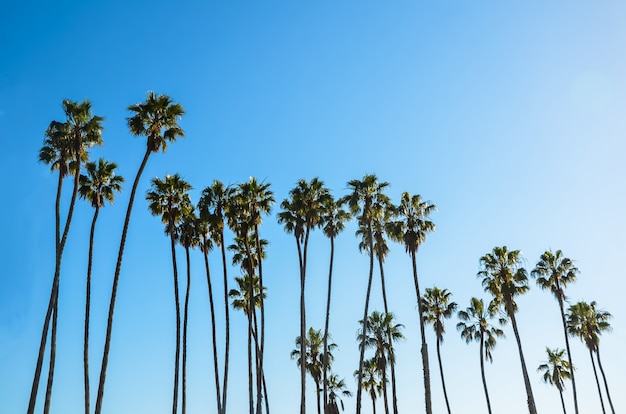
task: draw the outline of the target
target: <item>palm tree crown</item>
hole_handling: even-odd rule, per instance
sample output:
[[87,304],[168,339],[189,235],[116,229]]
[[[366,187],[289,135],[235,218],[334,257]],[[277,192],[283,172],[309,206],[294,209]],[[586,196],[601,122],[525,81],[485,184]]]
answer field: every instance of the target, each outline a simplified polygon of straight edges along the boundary
[[96,162],[88,162],[85,166],[87,175],[81,175],[79,183],[80,184],[79,193],[80,197],[86,199],[95,208],[99,208],[103,207],[106,201],[112,204],[114,200],[114,192],[120,192],[124,181],[123,177],[115,175],[114,171],[117,167],[116,163],[107,161],[101,158]]
[[172,176],[168,175],[163,181],[157,177],[151,180],[152,184],[152,189],[147,193],[146,198],[150,203],[148,208],[153,215],[160,215],[165,226],[165,232],[169,235],[173,235],[176,240],[178,237],[178,232],[177,225],[183,218],[193,208],[188,193],[193,187],[181,178],[178,173]]
[[128,125],[131,133],[136,136],[142,135],[147,137],[147,147],[150,152],[166,151],[167,143],[175,141],[179,137],[184,137],[184,132],[178,124],[178,120],[184,115],[185,111],[181,105],[173,102],[169,96],[165,95],[158,95],[150,90],[147,94],[146,101],[138,104],[134,104],[128,107],[129,110],[135,113],[132,117],[128,118]]
[[543,363],[538,367],[537,371],[543,373],[542,378],[544,382],[555,386],[560,391],[564,390],[564,379],[570,379],[571,375],[571,368],[569,362],[564,359],[565,349],[558,349],[551,350],[550,348],[546,348],[546,352],[549,360]]

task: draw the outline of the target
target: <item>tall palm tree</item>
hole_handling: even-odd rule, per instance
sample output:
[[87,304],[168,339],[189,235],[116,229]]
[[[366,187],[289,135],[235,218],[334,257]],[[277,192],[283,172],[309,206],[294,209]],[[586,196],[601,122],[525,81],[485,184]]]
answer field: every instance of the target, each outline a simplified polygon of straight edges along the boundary
[[486,292],[490,293],[493,297],[494,306],[504,310],[511,322],[517,343],[522,370],[527,396],[527,402],[530,414],[536,414],[536,408],[531,386],[525,362],[515,315],[517,308],[515,297],[527,292],[529,288],[526,269],[523,268],[519,250],[510,250],[504,245],[503,247],[494,247],[493,251],[481,257],[480,262],[482,269],[477,276],[482,278],[482,284]]
[[178,405],[179,366],[180,364],[180,319],[180,309],[178,273],[177,268],[175,246],[179,236],[178,226],[192,207],[188,193],[192,188],[190,184],[185,181],[177,174],[173,176],[168,176],[163,180],[156,178],[152,179],[152,189],[147,193],[146,198],[149,202],[149,209],[152,214],[156,216],[161,216],[162,223],[165,224],[165,232],[170,238],[170,243],[172,259],[174,282],[174,290],[176,317],[176,343],[172,413],[176,414]]
[[[211,186],[205,188],[199,201],[198,206],[201,222],[208,226],[208,231],[211,235],[210,239],[219,247],[221,251],[223,271],[223,290],[225,323],[225,341],[224,370],[222,388],[222,396],[219,395],[219,375],[217,365],[217,357],[214,358],[214,366],[216,381],[216,388],[218,404],[218,414],[226,414],[226,408],[229,365],[230,337],[230,321],[228,297],[228,285],[226,255],[226,248],[224,240],[224,227],[225,211],[233,192],[232,188],[226,187],[219,180],[214,180]],[[214,354],[216,349],[215,336],[215,332],[213,335],[213,342]],[[205,265],[208,270],[208,259],[205,253]],[[211,301],[213,294],[209,293]]]
[[90,414],[90,395],[89,372],[88,356],[90,309],[92,262],[93,255],[94,237],[96,222],[99,214],[100,208],[105,206],[105,201],[113,204],[115,191],[120,192],[124,181],[123,177],[115,174],[116,163],[108,162],[100,158],[97,164],[93,162],[88,162],[85,167],[88,175],[81,175],[80,180],[79,195],[90,203],[94,211],[90,232],[86,286],[85,318],[84,327],[84,350],[83,354],[84,378],[85,414]]
[[[383,386],[382,380],[380,377],[380,372],[378,369],[377,361],[373,358],[368,360],[364,361],[361,373],[362,377],[361,382],[361,387],[370,395],[372,402],[372,410],[373,414],[376,414],[376,398],[382,394]],[[354,376],[358,378],[359,374],[359,370],[354,372]]]
[[605,412],[600,386],[594,361],[593,354],[595,353],[603,379],[607,396],[611,409],[614,414],[615,412],[610,395],[606,378],[601,362],[599,350],[599,337],[603,331],[610,331],[611,327],[608,321],[613,315],[605,311],[598,309],[595,301],[588,303],[581,301],[569,307],[567,314],[567,326],[569,334],[579,337],[585,344],[588,348],[593,367],[603,412]]
[[301,352],[302,341],[300,337],[296,337],[295,344],[296,348],[290,354],[291,359],[295,359],[298,367],[304,366],[311,376],[314,381],[316,386],[317,404],[317,413],[321,414],[321,409],[320,394],[321,390],[320,385],[323,380],[322,373],[325,367],[329,367],[333,360],[332,351],[337,348],[337,345],[331,342],[328,346],[328,351],[324,354],[323,347],[326,339],[321,330],[316,330],[310,327],[304,342],[305,346],[305,352]]
[[444,396],[448,413],[451,413],[444,377],[440,351],[440,345],[443,341],[443,335],[445,332],[444,320],[451,317],[457,307],[457,303],[450,301],[451,293],[446,289],[441,290],[435,286],[432,288],[426,288],[423,299],[422,306],[424,313],[425,322],[432,324],[434,330],[436,335],[437,350],[437,354]]
[[339,414],[339,408],[337,404],[337,399],[340,402],[342,411],[344,410],[343,402],[340,395],[347,397],[353,396],[352,394],[346,387],[344,379],[340,379],[336,374],[330,374],[327,378],[326,383],[327,381],[326,388],[328,392],[328,402],[327,407],[324,412],[324,414]]
[[[472,341],[476,341],[480,343],[480,349],[479,353],[480,359],[481,375],[489,414],[492,414],[490,402],[485,375],[484,366],[484,357],[490,362],[494,361],[491,352],[496,345],[496,338],[505,336],[502,330],[491,325],[489,321],[495,314],[496,309],[490,309],[485,307],[483,300],[472,297],[470,307],[458,312],[458,318],[462,321],[457,324],[457,330],[461,331],[461,336],[468,344]],[[506,319],[500,317],[498,322],[502,325],[506,323]]]
[[[334,242],[335,238],[345,227],[345,222],[351,218],[350,214],[344,209],[340,201],[335,201],[331,195],[326,200],[322,207],[322,225],[325,236],[329,238],[331,250],[330,254],[328,284],[325,324],[324,331],[324,354],[328,352],[327,340],[329,333],[330,310],[334,256]],[[328,410],[327,406],[330,402],[328,394],[328,386],[330,383],[327,376],[329,369],[325,365],[323,368],[323,390],[324,410],[325,414]]]
[[[55,210],[55,270],[50,298],[42,332],[42,336],[29,404],[28,414],[34,413],[37,393],[45,349],[48,327],[52,324],[49,366],[47,385],[44,409],[45,414],[49,412],[54,373],[56,350],[56,331],[58,311],[58,293],[62,256],[69,231],[78,190],[81,166],[88,159],[87,148],[102,144],[102,124],[104,118],[92,115],[90,102],[86,100],[81,103],[64,100],[62,105],[66,118],[64,123],[53,121],[46,132],[44,143],[39,155],[40,161],[51,165],[51,170],[59,170],[59,174]],[[74,174],[74,182],[71,199],[64,228],[63,234],[60,233],[60,201],[62,189],[62,180],[70,173]]]
[[[543,253],[536,265],[535,269],[531,271],[531,276],[536,277],[537,284],[541,289],[551,291],[554,296],[557,300],[560,310],[569,366],[573,366],[566,323],[564,304],[566,297],[564,290],[568,284],[575,282],[579,270],[574,265],[572,260],[564,256],[561,250],[554,252],[548,250]],[[571,378],[574,400],[575,414],[579,413],[574,370],[571,370],[571,375],[567,378]]]
[[151,153],[155,153],[160,150],[165,152],[168,142],[173,142],[179,137],[184,137],[184,132],[177,122],[184,114],[184,109],[180,104],[174,103],[167,95],[158,95],[153,92],[148,92],[146,101],[141,103],[132,105],[127,109],[135,115],[127,119],[130,132],[136,136],[145,136],[147,140],[146,150],[132,187],[123,227],[116,265],[108,314],[106,336],[103,355],[95,410],[95,414],[101,413],[109,354],[115,304],[124,249],[134,200],[139,181]]
[[548,356],[548,361],[540,365],[537,370],[539,372],[543,372],[542,380],[546,383],[553,385],[558,389],[564,414],[566,414],[566,410],[565,403],[563,398],[564,380],[571,378],[571,372],[573,371],[568,361],[564,360],[563,358],[565,350],[553,349],[545,348]]
[[[351,193],[342,198],[342,202],[347,203],[350,209],[351,214],[357,217],[359,230],[356,235],[362,235],[364,240],[367,244],[366,250],[369,254],[369,272],[363,318],[364,324],[364,331],[367,331],[367,322],[369,302],[373,277],[374,257],[373,234],[373,223],[376,218],[376,214],[380,213],[380,209],[375,209],[374,206],[381,205],[388,201],[388,197],[383,193],[384,189],[390,185],[386,182],[379,182],[375,175],[368,174],[364,176],[362,180],[352,180],[347,183]],[[362,341],[360,349],[359,366],[357,377],[357,390],[356,413],[361,414],[361,403],[364,357],[365,345]],[[364,246],[361,242],[360,247],[362,251]]]
[[405,251],[411,256],[413,274],[419,317],[421,340],[421,356],[422,356],[426,414],[432,414],[432,408],[428,351],[425,335],[422,304],[416,262],[416,254],[420,245],[424,243],[426,238],[426,234],[435,230],[435,224],[429,220],[430,214],[437,209],[435,205],[423,200],[420,195],[411,196],[408,192],[404,192],[401,197],[401,201],[396,209],[396,213],[400,218],[400,220],[390,223],[388,232],[395,241],[399,242],[405,246]]
[[368,317],[367,323],[360,321],[363,328],[360,332],[357,338],[365,348],[373,348],[375,352],[373,359],[376,363],[381,377],[381,386],[385,408],[385,414],[389,413],[387,393],[387,365],[393,366],[395,363],[395,354],[393,348],[393,343],[405,338],[401,332],[403,325],[395,323],[395,319],[392,313],[381,313],[374,311]]
[[[309,181],[300,179],[294,188],[289,192],[290,198],[284,200],[281,204],[282,211],[278,215],[278,222],[285,225],[285,230],[295,236],[299,255],[300,293],[300,338],[300,349],[304,349],[305,345],[306,316],[305,297],[305,286],[307,262],[308,243],[311,230],[322,225],[322,217],[324,206],[331,195],[323,182],[316,177]],[[300,365],[301,385],[300,414],[304,414],[306,410],[306,365]]]

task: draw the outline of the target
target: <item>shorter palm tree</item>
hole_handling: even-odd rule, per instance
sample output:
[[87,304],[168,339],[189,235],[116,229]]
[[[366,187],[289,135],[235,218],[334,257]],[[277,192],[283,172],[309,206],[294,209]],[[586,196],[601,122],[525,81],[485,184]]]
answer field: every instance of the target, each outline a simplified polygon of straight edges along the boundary
[[543,373],[542,378],[544,382],[554,386],[558,389],[564,414],[566,414],[566,410],[565,403],[563,398],[564,380],[570,379],[572,370],[568,361],[564,358],[565,350],[557,349],[552,350],[546,347],[546,351],[548,356],[548,361],[545,362],[538,367],[537,371]]
[[330,374],[327,378],[326,382],[327,382],[326,386],[328,393],[328,402],[326,408],[325,414],[339,414],[339,408],[337,404],[337,399],[340,403],[342,412],[344,409],[344,405],[340,395],[347,397],[351,397],[352,393],[346,389],[344,378],[340,380],[336,374]]

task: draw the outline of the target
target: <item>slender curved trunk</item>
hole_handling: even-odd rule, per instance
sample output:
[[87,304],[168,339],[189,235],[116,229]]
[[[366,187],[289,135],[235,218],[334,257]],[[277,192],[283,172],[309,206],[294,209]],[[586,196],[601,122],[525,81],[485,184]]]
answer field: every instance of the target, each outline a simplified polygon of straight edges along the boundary
[[248,346],[247,350],[248,362],[248,377],[249,399],[249,413],[252,414],[254,413],[254,408],[253,385],[252,362],[252,309],[248,309]]
[[[369,254],[369,273],[365,304],[364,309],[362,339],[360,346],[359,366],[357,380],[357,391],[356,414],[361,414],[361,401],[362,391],[363,369],[364,360],[365,342],[366,337],[365,332],[367,332],[367,319],[370,295],[373,276],[374,258],[371,223],[368,223]],[[375,411],[375,403],[374,405],[374,413]]]
[[382,372],[382,381],[383,387],[382,385],[383,393],[383,400],[384,404],[385,414],[389,414],[388,394],[386,384],[387,382],[386,365],[385,368]]
[[180,306],[178,282],[178,277],[176,259],[174,234],[170,234],[171,245],[171,249],[174,278],[174,290],[176,313],[176,337],[175,360],[174,378],[173,397],[173,404],[172,413],[177,414],[178,398],[179,372],[180,360],[180,318]]
[[222,256],[223,272],[224,297],[225,315],[225,346],[224,369],[222,396],[222,402],[221,406],[222,410],[220,414],[226,414],[227,393],[229,365],[230,332],[230,322],[229,313],[228,292],[227,266],[223,231],[221,231],[220,236],[221,252]]
[[258,226],[256,223],[254,227],[255,233],[256,246],[258,257],[258,261],[259,283],[261,291],[260,298],[260,314],[261,318],[260,335],[260,341],[259,348],[256,353],[258,358],[257,377],[257,414],[261,414],[262,401],[263,397],[262,380],[263,376],[264,354],[265,326],[264,298],[263,295],[263,279],[261,250]]
[[[50,351],[49,367],[47,383],[46,396],[44,406],[44,414],[48,414],[50,409],[51,396],[51,392],[53,383],[54,371],[55,367],[56,347],[56,341],[52,339],[56,337],[57,323],[57,314],[58,297],[57,300],[57,305],[54,306],[52,317],[51,343]],[[58,296],[58,289],[57,294]]]
[[[565,339],[566,348],[568,357],[568,361],[570,365],[570,367],[574,367],[572,360],[569,342],[569,336],[567,330],[567,326],[564,308],[563,299],[560,297],[558,297],[558,302],[560,310],[563,328]],[[572,388],[574,400],[575,414],[579,414],[577,395],[577,390],[575,380],[574,368],[569,371],[571,374]],[[560,289],[557,279],[557,289],[561,290]]]
[[600,346],[596,347],[596,356],[598,361],[598,365],[600,369],[602,375],[608,401],[611,408],[612,413],[615,414],[614,406],[613,406],[608,387],[608,385],[604,371],[601,362],[599,351],[599,347]]
[[423,316],[423,310],[419,286],[416,263],[416,251],[411,251],[412,266],[417,300],[419,317],[421,341],[422,341],[421,349],[421,353],[423,365],[425,397],[425,404],[426,414],[432,414],[431,390],[430,385],[430,375],[427,344],[425,337],[425,330]]
[[[327,355],[328,351],[327,340],[329,332],[330,309],[332,286],[332,278],[334,255],[334,237],[330,237],[330,242],[331,246],[328,283],[327,298],[326,313],[324,333],[323,348],[324,355]],[[328,397],[327,374],[328,369],[327,364],[327,358],[323,358],[323,389],[324,413],[326,414],[328,409]]]
[[372,393],[371,396],[372,402],[372,406],[373,414],[376,414],[376,403],[375,405],[376,399],[375,394]]
[[507,313],[511,321],[518,348],[522,370],[527,396],[527,402],[530,414],[537,414],[536,408],[531,386],[529,379],[525,362],[523,354],[522,346],[515,317],[515,312],[513,307],[512,300],[509,296],[505,299],[506,301]]
[[481,375],[485,394],[487,405],[488,410],[488,414],[492,414],[486,379],[485,377],[484,364],[484,334],[481,330],[480,349],[480,359]]
[[38,355],[29,402],[27,410],[27,414],[33,414],[35,407],[41,373],[50,323],[52,313],[56,303],[60,270],[60,203],[62,191],[63,176],[59,170],[56,199],[55,202],[55,269],[49,302],[42,330],[42,335]]
[[123,228],[114,276],[111,296],[108,314],[106,336],[101,367],[97,397],[95,410],[95,414],[100,414],[101,412],[109,355],[115,304],[123,255],[128,228],[133,205],[136,192],[141,175],[144,169],[150,154],[150,149],[148,148],[145,154],[133,184],[128,205]]
[[[305,303],[304,295],[305,289],[305,281],[303,272],[304,264],[302,250],[298,236],[294,232],[294,235],[297,247],[299,263],[300,283],[300,348],[301,352],[306,352],[305,337],[306,339],[306,326]],[[301,364],[300,375],[301,388],[300,409],[300,414],[305,414],[306,410],[306,364]]]
[[[395,378],[395,361],[393,349],[393,342],[392,338],[391,333],[388,328],[387,334],[390,351],[388,357],[391,367],[391,375],[392,397],[393,412],[396,414],[398,413],[397,402],[396,383]],[[382,293],[384,305],[385,314],[388,314],[389,312],[387,304],[386,289],[386,285],[385,281],[383,261],[381,257],[378,257],[381,279]],[[387,390],[386,381],[383,385],[386,394]]]
[[[267,393],[267,389],[265,377],[264,372],[261,372],[261,376],[264,393],[265,401],[266,414],[270,414],[269,403]],[[253,338],[255,342],[255,344],[258,348],[258,343],[257,336],[256,332],[253,330],[252,335],[253,333]]]
[[440,342],[441,341],[437,340],[436,347],[437,354],[442,384],[442,386],[448,414],[451,414],[447,392],[444,376],[440,351]]
[[605,408],[602,395],[601,392],[601,388],[595,364],[593,357],[593,353],[591,349],[590,348],[589,352],[591,360],[595,378],[599,395],[601,405],[603,414],[606,414]]
[[84,387],[85,409],[85,414],[90,414],[90,398],[89,375],[88,353],[89,335],[90,311],[91,281],[92,267],[93,251],[95,227],[99,212],[99,206],[96,206],[91,226],[88,259],[88,264],[86,284],[86,297],[84,329],[84,350],[83,354],[84,376]]
[[[213,356],[214,372],[216,392],[217,410],[218,414],[222,414],[223,412],[221,399],[221,395],[219,379],[219,370],[217,353],[216,334],[216,327],[214,305],[212,287],[208,257],[208,252],[203,246],[203,254],[205,266],[207,280],[209,301],[210,305],[212,338]],[[208,241],[205,235],[204,238],[204,246],[206,246]]]
[[316,387],[317,406],[317,414],[321,414],[321,409],[320,392],[319,381],[315,381]]
[[561,389],[559,389],[560,399],[562,404],[563,412],[564,414],[568,414],[566,412],[566,408],[563,396],[563,393]]
[[[248,270],[249,279],[248,316],[248,365],[249,399],[249,408],[250,414],[254,414],[254,399],[253,388],[254,388],[252,364],[252,349],[253,327],[252,323],[253,315],[256,320],[256,313],[254,304],[255,295],[253,281],[254,275],[252,261],[253,260],[248,240],[248,231],[246,230],[243,235],[246,252],[248,259]],[[255,355],[258,355],[255,348]],[[259,365],[255,363],[255,368]],[[262,286],[261,289],[261,295],[262,293]]]
[[183,322],[183,339],[182,362],[182,414],[186,414],[186,388],[187,366],[187,344],[188,310],[190,291],[190,284],[191,280],[190,275],[190,262],[189,247],[185,247],[186,256],[187,276],[187,282],[185,298]]

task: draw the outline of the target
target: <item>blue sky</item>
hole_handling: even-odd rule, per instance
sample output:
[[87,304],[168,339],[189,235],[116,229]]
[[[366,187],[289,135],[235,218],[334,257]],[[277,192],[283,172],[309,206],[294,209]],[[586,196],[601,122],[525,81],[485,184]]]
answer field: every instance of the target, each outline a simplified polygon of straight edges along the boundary
[[[2,164],[11,175],[0,211],[6,220],[0,311],[0,399],[7,414],[26,408],[54,265],[54,199],[57,177],[36,160],[46,127],[53,120],[62,120],[61,100],[91,100],[95,114],[105,117],[104,146],[93,150],[92,159],[104,157],[119,164],[119,173],[128,180],[125,191],[101,212],[96,239],[91,347],[92,386],[98,375],[112,275],[130,185],[145,149],[145,141],[127,133],[127,106],[142,101],[148,89],[167,94],[186,108],[181,124],[187,137],[151,157],[140,184],[124,256],[104,405],[104,413],[169,412],[174,348],[174,313],[169,245],[159,220],[149,215],[144,197],[150,178],[178,172],[194,186],[193,199],[214,179],[236,184],[253,176],[270,183],[279,202],[299,178],[321,177],[338,197],[347,193],[346,182],[372,172],[391,184],[388,193],[396,203],[402,191],[418,194],[439,206],[432,218],[438,227],[417,254],[421,289],[435,285],[449,289],[462,309],[473,295],[487,299],[476,277],[479,258],[500,244],[522,250],[529,271],[546,248],[560,249],[581,268],[579,279],[567,292],[572,301],[593,300],[613,314],[613,333],[602,337],[601,351],[616,411],[626,410],[621,373],[626,370],[623,298],[624,274],[621,258],[626,250],[625,189],[626,28],[626,5],[618,1],[482,2],[444,1],[344,2],[149,2],[32,2],[7,4],[0,18],[0,131]],[[277,206],[260,229],[270,243],[266,265],[268,340],[267,356],[269,396],[274,414],[294,413],[299,403],[299,373],[289,354],[299,333],[297,257],[293,241],[276,222]],[[78,203],[62,267],[57,365],[51,412],[73,414],[82,411],[82,315],[91,207]],[[356,332],[364,301],[368,259],[359,253],[352,223],[337,241],[332,333],[337,345],[336,370],[356,392],[352,374],[358,364]],[[423,408],[419,339],[409,257],[395,244],[385,264],[391,308],[405,328],[406,341],[398,345],[399,405],[405,413]],[[555,413],[560,406],[556,389],[543,384],[534,369],[545,360],[545,346],[564,348],[557,303],[531,281],[531,292],[519,300],[520,331],[538,410]],[[189,411],[214,410],[207,295],[201,256],[193,256],[188,385]],[[451,321],[442,350],[452,408],[456,412],[484,412],[477,344],[464,344]],[[499,342],[487,372],[494,411],[525,413],[525,395],[513,333],[505,327],[507,338]],[[309,325],[322,328],[329,245],[326,238],[313,235],[306,299]],[[246,409],[245,318],[233,313],[233,341],[229,408],[236,413]],[[582,412],[600,412],[587,350],[576,340],[571,343]],[[445,410],[436,365],[434,335],[429,330],[434,412]],[[379,280],[375,277],[371,308],[382,310]],[[222,269],[217,254],[210,259],[215,274]],[[312,381],[309,385],[309,410],[315,410]],[[353,411],[355,398],[347,398],[346,411]],[[573,412],[570,386],[565,395]]]

